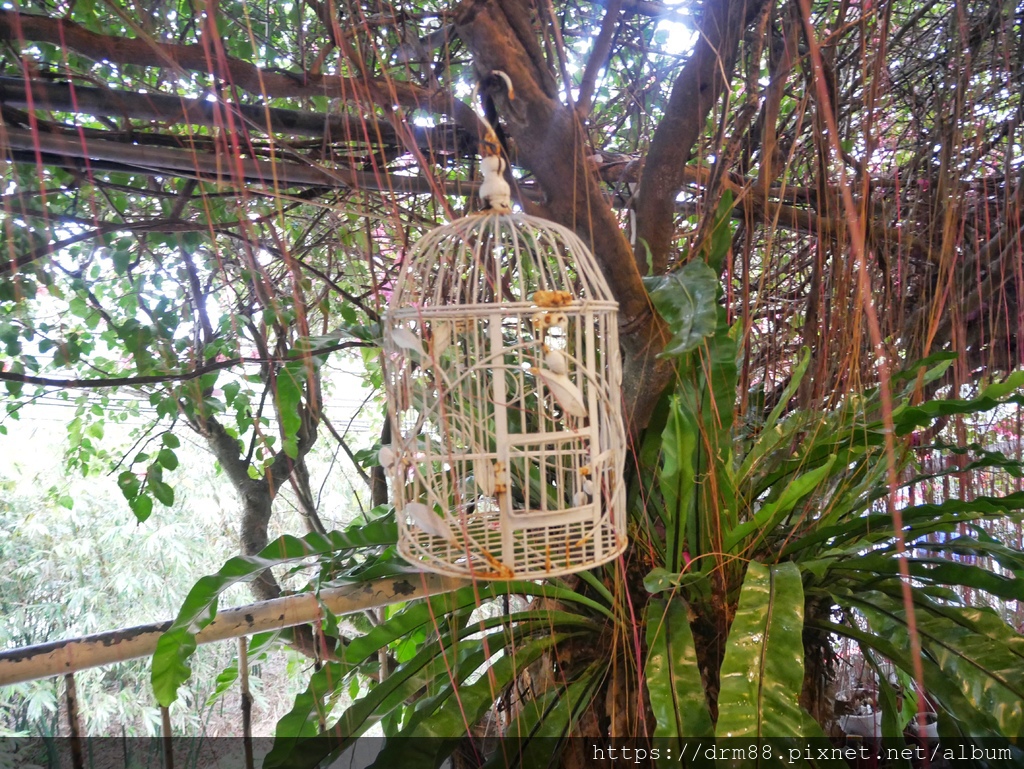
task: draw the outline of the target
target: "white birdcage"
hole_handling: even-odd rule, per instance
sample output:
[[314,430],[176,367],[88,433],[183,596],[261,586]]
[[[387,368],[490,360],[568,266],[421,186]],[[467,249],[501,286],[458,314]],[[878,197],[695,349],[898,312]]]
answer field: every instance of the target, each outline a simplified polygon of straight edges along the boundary
[[624,434],[621,413],[621,366],[617,334],[617,305],[592,254],[574,233],[552,222],[522,214],[487,212],[466,217],[430,232],[416,245],[402,266],[383,324],[387,391],[393,443],[381,450],[381,461],[391,478],[399,532],[399,552],[410,562],[443,574],[491,579],[535,578],[560,575],[591,568],[615,557],[625,549]]

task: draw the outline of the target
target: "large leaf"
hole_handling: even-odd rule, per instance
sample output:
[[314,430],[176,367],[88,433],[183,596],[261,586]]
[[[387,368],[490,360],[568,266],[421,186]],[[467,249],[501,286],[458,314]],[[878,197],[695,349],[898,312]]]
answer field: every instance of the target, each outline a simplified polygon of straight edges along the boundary
[[661,356],[681,356],[696,348],[704,338],[715,333],[718,324],[717,309],[717,300],[720,287],[718,275],[704,260],[694,259],[685,264],[682,268],[666,275],[645,278],[644,282],[655,307],[668,325],[672,335],[662,352]]
[[[924,672],[924,681],[927,692],[944,710],[955,718],[964,734],[974,737],[999,737],[998,727],[990,716],[979,711],[931,659],[924,656],[920,661]],[[910,641],[904,625],[876,623],[871,630],[863,630],[851,623],[840,624],[818,619],[813,624],[820,629],[857,641],[863,649],[875,651],[912,676],[914,672],[914,663],[909,653]],[[835,595],[836,602],[842,605],[848,603],[845,595]]]
[[746,521],[724,535],[723,544],[725,552],[733,552],[748,537],[754,537],[749,544],[749,549],[754,549],[790,514],[797,503],[817,488],[830,473],[835,463],[836,458],[834,454],[825,464],[798,476],[785,486],[777,498],[764,503],[750,520]]
[[301,403],[306,382],[311,368],[318,365],[317,359],[288,361],[278,372],[274,381],[274,397],[283,435],[283,449],[288,457],[294,458],[298,457],[298,434],[302,427]]
[[[467,665],[464,673],[454,680],[450,679],[443,688],[442,696],[433,698],[430,709],[417,715],[399,737],[423,737],[448,738],[461,736],[471,724],[475,723],[498,699],[514,676],[528,669],[544,652],[579,633],[550,633],[516,646],[500,657],[489,651],[493,664],[476,674]],[[468,683],[469,674],[473,674],[474,682]]]
[[[349,672],[362,663],[375,664],[377,652],[388,647],[390,642],[407,635],[420,626],[424,614],[439,638],[424,646],[380,683],[350,705],[331,728],[326,738],[308,739],[318,733],[319,715],[315,704],[323,700],[323,691],[308,690],[296,698],[292,711],[279,722],[273,750],[268,756],[266,766],[313,765],[330,752],[346,750],[355,738],[408,701],[414,694],[451,678],[460,681],[509,644],[532,635],[549,636],[557,629],[594,632],[598,628],[589,616],[563,611],[535,610],[488,617],[468,626],[446,623],[446,614],[480,604],[472,586],[414,604],[392,617],[349,646],[359,644],[361,648],[354,654],[346,654],[343,670]],[[433,699],[434,708],[453,692],[442,684],[441,694]],[[348,680],[334,675],[335,688],[341,688]],[[500,632],[488,632],[500,627]]]
[[[693,452],[693,473],[695,481],[697,501],[684,525],[688,549],[693,556],[721,550],[720,534],[736,525],[737,506],[732,452],[733,448],[732,430],[738,373],[736,359],[738,348],[735,333],[739,328],[729,329],[724,309],[719,308],[718,326],[714,335],[678,363],[679,377],[677,387],[680,409],[697,431],[696,440],[697,450]],[[709,558],[701,563],[708,568],[713,568]],[[728,564],[725,569],[731,573],[735,566]]]
[[[346,750],[356,738],[419,691],[447,674],[447,670],[480,653],[484,638],[468,643],[453,653],[450,647],[451,635],[439,641],[428,645],[345,710],[336,724],[323,736],[319,735],[319,707],[326,693],[322,686],[315,686],[312,681],[306,691],[297,696],[292,708],[278,723],[273,747],[264,760],[264,769],[310,767],[318,765],[329,753]],[[491,639],[497,646],[504,645],[507,634],[499,631]],[[340,689],[344,681],[335,678],[334,690]]]
[[688,618],[688,606],[682,598],[676,595],[666,600],[653,599],[648,606],[646,619],[648,654],[644,673],[652,711],[656,720],[654,737],[675,739],[675,750],[682,756],[680,739],[712,737],[714,730],[697,661],[696,649]]
[[506,739],[485,766],[485,769],[504,769],[508,767],[556,767],[562,765],[559,761],[562,747],[581,717],[594,703],[593,699],[607,671],[609,660],[600,660],[587,668],[577,679],[567,683],[559,680],[540,696],[522,703],[521,710],[504,735]]
[[734,737],[753,738],[807,736],[807,719],[798,702],[803,683],[803,621],[804,599],[800,573],[795,564],[786,563],[770,567],[754,562],[749,565],[728,639],[720,677],[719,709],[716,736],[720,738]]
[[799,389],[811,360],[811,349],[805,346],[801,350],[800,358],[793,369],[788,382],[776,404],[765,421],[762,430],[769,431],[773,429],[784,412],[789,402]]
[[[966,723],[969,735],[982,736],[994,730],[999,736],[1024,737],[1024,715],[1019,704],[1024,700],[1024,678],[1020,672],[1024,663],[1024,640],[988,610],[941,606],[915,590],[914,613],[917,631],[922,648],[944,677],[970,705],[969,709],[962,708],[960,698],[946,706],[954,717]],[[909,646],[906,617],[901,597],[894,585],[894,596],[874,590],[844,593],[841,602],[862,612],[868,620],[873,632],[904,641]]]
[[532,595],[577,605],[612,618],[609,607],[571,590],[550,584],[511,581],[483,583],[472,585],[413,604],[384,623],[380,624],[365,635],[351,641],[346,648],[344,658],[349,665],[356,665],[373,656],[390,642],[405,636],[421,626],[433,626],[437,618],[448,612],[469,606],[478,606],[482,601],[504,595]]
[[[753,492],[754,497],[777,485],[782,478],[800,473],[825,461],[829,455],[836,454],[842,466],[884,446],[887,432],[885,426],[878,416],[881,408],[879,393],[876,389],[859,398],[850,398],[849,404],[824,416],[818,430],[813,432],[805,443],[792,453],[794,458],[781,463],[759,478]],[[940,417],[979,414],[999,408],[1006,404],[1019,404],[1024,402],[1024,396],[1006,394],[1015,391],[1015,387],[1000,385],[992,387],[973,400],[932,400],[910,406],[915,386],[912,381],[903,392],[898,394],[893,410],[893,423],[897,435],[907,435],[916,430],[927,427]],[[909,377],[931,359],[910,366],[904,374]],[[936,375],[946,365],[945,361],[941,366],[926,373],[926,379]],[[911,455],[905,454],[897,459],[904,464],[909,461]]]
[[[292,708],[277,723],[274,750],[280,750],[280,741],[284,738],[296,740],[317,735],[319,731],[319,723],[329,715],[329,701],[340,691],[340,684],[345,678],[345,667],[335,662],[328,662],[312,674],[305,690],[297,695]],[[271,758],[269,765],[274,764]]]
[[662,435],[663,465],[660,472],[658,485],[664,501],[664,522],[666,530],[666,566],[671,572],[682,569],[682,554],[688,537],[693,548],[695,535],[694,511],[696,506],[695,465],[698,447],[699,431],[692,412],[683,408],[679,396],[673,396],[670,402],[668,418]]
[[[1016,492],[1002,497],[977,497],[969,500],[949,499],[939,503],[928,503],[905,508],[902,515],[905,526],[911,527],[913,538],[922,537],[932,531],[953,531],[956,524],[966,523],[987,518],[1000,518],[1017,515],[1024,507],[1024,492]],[[849,542],[866,541],[881,542],[894,536],[892,516],[884,513],[865,514],[851,509],[852,516],[833,525],[817,527],[787,545],[781,553],[785,557],[812,546],[826,543],[835,548]]]
[[959,585],[984,591],[992,595],[1011,601],[1024,600],[1024,579],[1002,575],[974,565],[955,562],[941,558],[898,558],[892,554],[878,552],[870,554],[854,554],[850,558],[837,561],[830,566],[830,572],[852,572],[855,576],[872,573],[894,576],[900,575],[900,561],[903,561],[911,577],[921,581],[944,585]]
[[[325,756],[328,746],[336,756],[349,749],[355,737],[369,726],[366,718],[381,719],[383,708],[397,704],[395,693],[412,694],[410,683],[421,686],[439,685],[440,692],[421,701],[410,723],[396,736],[387,740],[372,767],[436,767],[447,753],[451,752],[459,737],[489,709],[516,675],[534,662],[542,654],[571,635],[562,633],[551,633],[517,644],[522,634],[517,631],[491,634],[482,638],[466,639],[442,651],[441,647],[426,649],[349,708],[335,727],[329,730],[330,740],[286,740],[282,745],[288,749],[270,755],[264,766],[294,767],[308,764],[308,759]],[[484,671],[471,683],[466,679],[482,667]],[[425,669],[421,664],[424,658],[432,660]],[[398,687],[391,681],[398,677],[403,685]],[[357,711],[361,720],[351,718],[352,711]],[[501,652],[514,642],[517,648]],[[387,696],[382,696],[377,690],[386,690]],[[419,674],[409,678],[410,671]]]
[[[887,673],[877,662],[875,655],[868,649],[863,649],[864,656],[877,676],[878,686],[878,704],[882,713],[881,724],[881,737],[886,740],[892,740],[894,745],[904,741],[904,730],[907,724],[902,722],[901,713],[895,689],[889,681]],[[894,769],[911,769],[911,764],[908,757],[900,756],[886,756]]]
[[271,543],[257,556],[238,556],[229,560],[216,574],[203,577],[191,589],[173,623],[160,638],[153,658],[151,678],[157,702],[166,707],[176,699],[178,688],[192,675],[188,660],[196,649],[195,635],[212,621],[215,615],[220,594],[230,586],[251,581],[267,569],[279,565],[293,563],[312,557],[330,556],[348,549],[393,544],[398,534],[393,519],[379,519],[368,524],[325,535],[311,533],[302,538],[286,535]]

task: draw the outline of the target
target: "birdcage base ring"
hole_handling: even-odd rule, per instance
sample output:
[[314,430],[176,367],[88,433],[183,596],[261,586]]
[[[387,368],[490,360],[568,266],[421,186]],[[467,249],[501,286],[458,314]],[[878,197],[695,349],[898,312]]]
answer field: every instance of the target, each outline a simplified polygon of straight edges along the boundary
[[[598,566],[617,558],[626,548],[627,538],[618,532],[606,516],[597,522],[587,519],[556,525],[544,522],[532,527],[526,526],[508,532],[503,530],[500,511],[476,513],[456,527],[451,540],[409,526],[398,547],[399,554],[408,561],[428,571],[451,576],[492,580],[537,579],[561,576]],[[509,534],[511,541],[508,558],[500,558],[503,546],[508,544]]]

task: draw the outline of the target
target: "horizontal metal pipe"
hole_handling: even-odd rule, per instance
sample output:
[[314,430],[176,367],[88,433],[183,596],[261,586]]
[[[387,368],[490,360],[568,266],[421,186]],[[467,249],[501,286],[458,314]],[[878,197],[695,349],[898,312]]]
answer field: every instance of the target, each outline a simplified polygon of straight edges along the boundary
[[[197,635],[197,643],[203,644],[301,625],[320,620],[324,607],[337,615],[348,614],[448,592],[472,584],[468,581],[430,574],[420,574],[322,590],[319,594],[303,593],[219,611],[214,620]],[[160,636],[172,623],[166,621],[0,652],[0,687],[152,655]]]

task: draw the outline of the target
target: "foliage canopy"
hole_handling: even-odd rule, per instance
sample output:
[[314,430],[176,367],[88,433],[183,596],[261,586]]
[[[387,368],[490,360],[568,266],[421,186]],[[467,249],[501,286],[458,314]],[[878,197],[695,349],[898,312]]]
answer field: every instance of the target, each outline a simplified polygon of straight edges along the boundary
[[[339,719],[342,744],[381,719],[388,734],[458,736],[486,721],[512,735],[816,735],[827,724],[833,638],[847,638],[873,667],[916,680],[940,708],[943,733],[1019,736],[1023,640],[1004,619],[1022,600],[1018,424],[1022,311],[1019,132],[1024,54],[1019,10],[1004,2],[777,0],[551,2],[518,0],[415,1],[400,8],[370,0],[127,4],[61,0],[0,9],[4,259],[0,264],[0,370],[11,419],[48,393],[77,403],[68,464],[86,471],[114,468],[126,503],[141,522],[174,502],[180,447],[171,426],[184,425],[204,440],[241,499],[241,562],[195,588],[160,658],[157,696],[170,701],[186,675],[191,623],[232,580],[251,579],[257,598],[280,594],[266,563],[293,547],[317,558],[312,586],[398,573],[384,483],[371,446],[354,446],[327,409],[333,371],[358,366],[379,387],[378,321],[405,250],[429,226],[473,208],[482,122],[470,95],[476,86],[509,158],[517,205],[574,229],[593,249],[619,301],[631,448],[632,553],[615,566],[544,586],[484,585],[389,612],[369,634],[346,639],[335,622],[293,633],[292,644],[330,657],[279,727],[279,756],[322,727],[322,716],[353,680],[369,688]],[[326,532],[307,458],[317,441],[335,441],[367,484],[367,523],[340,534]],[[97,425],[116,416],[115,393],[137,396],[153,424],[128,457],[109,454]],[[306,539],[269,542],[268,525],[283,490],[304,515]],[[998,446],[968,432],[984,422],[1011,436]],[[482,618],[473,611],[481,597],[506,602],[504,614]]]

